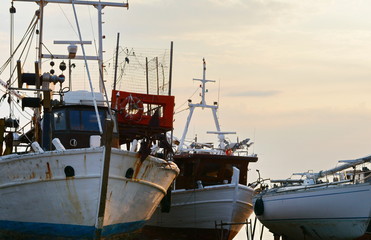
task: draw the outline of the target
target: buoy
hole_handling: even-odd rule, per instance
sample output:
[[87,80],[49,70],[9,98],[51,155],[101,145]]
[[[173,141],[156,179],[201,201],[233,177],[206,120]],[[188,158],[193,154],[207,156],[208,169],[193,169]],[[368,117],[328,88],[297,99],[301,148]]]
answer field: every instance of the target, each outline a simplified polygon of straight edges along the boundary
[[136,122],[141,120],[143,113],[144,108],[143,107],[143,103],[138,97],[134,97],[130,95],[131,96],[126,97],[123,102],[119,104],[118,109],[118,110],[123,112],[122,113],[123,116],[126,120]]

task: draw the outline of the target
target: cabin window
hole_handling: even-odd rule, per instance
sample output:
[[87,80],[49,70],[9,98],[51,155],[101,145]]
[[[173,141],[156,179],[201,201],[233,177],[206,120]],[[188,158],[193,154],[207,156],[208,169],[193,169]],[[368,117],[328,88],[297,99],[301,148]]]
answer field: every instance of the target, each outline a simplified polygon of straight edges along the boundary
[[[96,114],[94,110],[86,110],[82,111],[76,110],[71,110],[69,113],[70,122],[70,126],[71,130],[84,131],[99,131],[99,128],[97,119]],[[103,126],[105,117],[103,112],[99,112],[99,116],[101,121],[102,126]]]
[[66,130],[66,114],[65,110],[62,110],[54,112],[54,127],[56,131],[61,130]]
[[204,177],[213,178],[218,178],[220,168],[223,167],[218,163],[208,163],[203,166],[202,174],[200,174]]

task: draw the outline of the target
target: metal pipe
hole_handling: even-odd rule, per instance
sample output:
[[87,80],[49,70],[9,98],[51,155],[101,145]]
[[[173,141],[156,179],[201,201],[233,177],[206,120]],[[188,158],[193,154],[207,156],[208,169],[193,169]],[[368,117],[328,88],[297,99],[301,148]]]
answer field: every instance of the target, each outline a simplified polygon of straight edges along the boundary
[[173,41],[171,41],[170,52],[170,61],[169,76],[169,91],[168,95],[170,96],[171,95],[172,81],[172,75],[173,59]]
[[103,227],[104,216],[106,205],[108,182],[110,168],[111,152],[111,146],[113,134],[113,128],[114,124],[112,119],[106,119],[105,122],[105,133],[103,137],[104,147],[104,155],[103,168],[101,180],[100,194],[99,203],[98,214],[96,226],[96,230],[95,239],[99,240],[100,238],[101,240],[101,231]]
[[[85,62],[87,73],[93,101],[94,101],[94,106],[97,118],[98,125],[100,133],[102,134],[103,132],[101,124],[101,119],[100,121],[99,113],[93,87],[92,83],[89,69],[86,57],[84,60]],[[79,37],[79,39],[82,43],[82,38],[80,28],[77,17],[74,1],[73,0],[72,5],[73,9],[76,23]],[[84,44],[81,44],[82,51],[84,56],[86,56],[85,51]],[[96,8],[98,9],[98,16],[101,16],[101,12],[102,8],[99,4],[100,7]],[[101,18],[98,17],[100,20],[99,24],[101,25]],[[100,37],[101,39],[101,35],[99,35]]]
[[116,50],[115,63],[114,78],[114,83],[113,90],[116,90],[117,76],[118,60],[118,55],[119,43],[120,33],[117,33],[117,39]]

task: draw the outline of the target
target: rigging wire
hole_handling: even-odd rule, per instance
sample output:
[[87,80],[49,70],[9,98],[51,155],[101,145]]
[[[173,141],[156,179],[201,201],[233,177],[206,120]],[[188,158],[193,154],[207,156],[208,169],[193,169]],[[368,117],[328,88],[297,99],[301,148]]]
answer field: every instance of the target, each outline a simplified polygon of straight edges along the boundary
[[177,112],[174,112],[174,116],[175,115],[184,111],[188,110],[189,108],[190,107],[186,108]]
[[[35,23],[32,27],[32,28],[26,41],[25,45],[20,54],[19,58],[20,60],[25,52],[26,50],[26,56],[25,59],[27,59],[31,46],[32,40],[35,32],[33,31],[36,27],[36,25]],[[11,78],[13,76],[16,69],[15,67],[13,70],[13,71]],[[15,78],[11,84],[9,85],[13,85],[16,80]],[[24,67],[24,65],[26,61],[24,61],[23,65]],[[26,49],[28,49],[27,52]],[[27,47],[28,45],[28,48]]]
[[84,45],[83,46],[82,39],[79,24],[75,7],[74,1],[72,1],[72,5],[74,13],[76,23],[79,35],[79,38],[81,42],[82,51],[84,56],[84,59],[87,71],[86,71],[88,76],[90,88],[92,93],[92,95],[94,102],[94,106],[97,117],[97,120],[100,133],[102,134],[103,132],[100,119],[99,117],[99,113],[95,97],[94,93],[94,89],[92,83],[89,68],[87,62]]
[[94,36],[96,36],[94,31],[92,18],[91,15],[90,9],[88,6],[88,10],[90,22],[91,29],[94,43],[95,51],[96,51],[96,55],[98,55],[98,51],[96,41],[96,37]]
[[[187,99],[190,99],[197,93],[200,88],[198,87],[197,87],[193,94]],[[183,103],[178,107],[173,111],[177,111],[179,109],[189,101],[186,101]],[[189,109],[188,107],[187,109]],[[182,111],[184,111],[183,109]]]
[[78,38],[78,34],[76,30],[71,22],[65,12],[61,6],[61,4],[58,4],[59,7],[63,14],[65,18],[69,24],[71,28],[75,33]]
[[52,58],[54,58],[54,56],[50,50],[48,49],[44,43],[41,43],[47,51],[48,51]]
[[[25,40],[30,33],[30,31],[33,31],[38,21],[37,16],[36,18],[36,14],[31,21],[31,22],[26,31],[24,35],[19,43],[16,48],[11,55],[0,68],[0,76],[2,73],[7,67],[11,61],[14,57],[14,56],[18,50],[22,45]],[[34,23],[32,22],[35,21]]]
[[[22,111],[20,104],[15,100],[11,99],[14,103],[15,104],[12,104],[17,110],[19,114],[20,114],[25,118],[29,118],[33,116],[33,115],[26,111]],[[28,116],[28,117],[24,115],[25,112]]]

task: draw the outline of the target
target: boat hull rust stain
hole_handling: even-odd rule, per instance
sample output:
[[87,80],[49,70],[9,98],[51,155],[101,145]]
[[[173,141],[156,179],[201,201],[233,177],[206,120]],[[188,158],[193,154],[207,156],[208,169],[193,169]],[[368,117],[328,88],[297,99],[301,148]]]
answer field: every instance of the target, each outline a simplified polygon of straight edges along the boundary
[[47,169],[46,174],[46,179],[48,180],[52,179],[52,174],[49,162],[47,162],[46,165]]
[[[96,218],[99,196],[101,170],[103,158],[103,147],[94,149],[75,149],[62,152],[52,152],[45,154],[40,159],[38,154],[27,154],[12,158],[6,157],[0,158],[0,192],[2,199],[0,206],[0,239],[38,239],[58,240],[71,239],[93,239],[95,231]],[[139,165],[135,153],[112,149],[108,185],[108,191],[109,197],[106,201],[106,205],[102,236],[107,240],[127,231],[132,232],[143,226],[153,213],[165,194],[168,187],[179,172],[175,164],[169,165],[165,161],[150,156]],[[127,179],[124,174],[128,168],[137,168],[137,179]],[[75,176],[67,178],[64,170],[66,166],[71,166],[75,172]],[[138,209],[134,213],[131,209]]]

